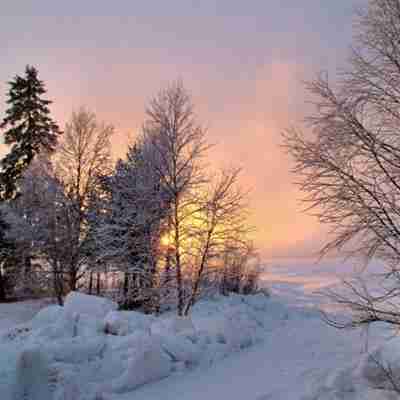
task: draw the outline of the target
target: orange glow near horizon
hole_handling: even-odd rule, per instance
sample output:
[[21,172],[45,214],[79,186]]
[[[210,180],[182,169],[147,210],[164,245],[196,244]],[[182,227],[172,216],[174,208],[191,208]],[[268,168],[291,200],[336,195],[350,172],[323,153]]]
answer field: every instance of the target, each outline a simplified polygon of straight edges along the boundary
[[[217,146],[210,151],[210,164],[215,165],[240,165],[243,169],[241,185],[251,190],[252,223],[257,227],[256,244],[265,256],[294,256],[314,253],[323,244],[324,232],[315,219],[301,213],[300,195],[289,172],[291,162],[280,147],[282,130],[294,124],[300,124],[310,107],[302,82],[312,79],[319,70],[329,71],[333,76],[347,56],[347,48],[351,43],[352,11],[358,0],[296,2],[287,0],[245,2],[232,0],[179,2],[99,2],[94,0],[61,2],[47,0],[40,2],[4,2],[0,19],[0,46],[2,57],[0,68],[0,119],[4,114],[8,81],[18,74],[22,74],[27,63],[38,68],[40,78],[45,82],[55,118],[62,127],[73,111],[83,106],[96,113],[99,120],[114,124],[116,132],[112,145],[114,158],[122,157],[143,123],[145,106],[154,95],[171,81],[181,79],[191,94],[199,120],[207,128],[209,141]],[[0,144],[0,155],[5,149]]]
[[[314,219],[301,213],[299,202],[300,194],[292,184],[293,177],[289,173],[289,160],[280,147],[280,134],[290,123],[301,119],[303,110],[292,108],[299,85],[296,79],[305,67],[292,63],[276,63],[260,70],[240,103],[227,104],[222,111],[212,98],[215,89],[192,87],[192,80],[184,81],[185,86],[191,91],[199,120],[207,126],[209,141],[217,145],[210,151],[210,163],[217,166],[236,165],[243,167],[240,185],[251,190],[250,199],[252,213],[250,222],[256,227],[255,240],[257,246],[264,255],[310,253],[317,249],[316,242],[321,242],[321,229]],[[158,87],[151,93],[143,87],[138,95],[132,94],[127,106],[124,101],[128,98],[128,93],[107,93],[95,98],[87,94],[83,97],[75,96],[72,85],[72,93],[68,94],[61,90],[54,80],[48,80],[48,96],[53,100],[52,111],[62,127],[70,113],[82,104],[95,112],[99,119],[115,125],[116,131],[112,145],[114,159],[124,156],[128,143],[132,141],[139,130],[144,117],[145,102],[160,89]],[[221,91],[229,89],[230,82],[220,81]],[[143,75],[148,68],[143,66]]]

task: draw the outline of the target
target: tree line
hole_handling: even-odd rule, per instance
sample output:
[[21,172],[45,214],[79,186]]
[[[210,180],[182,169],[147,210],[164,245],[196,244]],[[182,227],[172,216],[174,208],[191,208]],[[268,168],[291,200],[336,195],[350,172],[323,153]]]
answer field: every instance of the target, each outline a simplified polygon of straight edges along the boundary
[[0,183],[0,301],[25,296],[53,294],[61,305],[67,292],[77,290],[115,297],[122,308],[157,312],[173,306],[179,315],[186,315],[201,296],[208,293],[251,293],[257,289],[259,265],[256,251],[250,238],[252,228],[248,223],[247,195],[239,186],[240,169],[232,168],[210,173],[207,156],[210,146],[206,138],[206,131],[198,121],[190,95],[180,82],[175,82],[159,92],[147,106],[142,129],[126,150],[126,156],[113,163],[111,155],[111,144],[115,129],[112,125],[99,121],[96,115],[85,107],[73,112],[63,132],[51,116],[44,82],[39,79],[37,69],[27,65],[24,76],[16,76],[9,84],[6,114],[0,127],[9,151],[1,162]]

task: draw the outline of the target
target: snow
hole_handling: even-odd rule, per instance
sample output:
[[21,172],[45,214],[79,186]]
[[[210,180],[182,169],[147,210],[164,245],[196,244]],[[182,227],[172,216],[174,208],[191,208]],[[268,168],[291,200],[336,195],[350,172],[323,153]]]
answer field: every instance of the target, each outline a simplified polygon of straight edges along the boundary
[[149,315],[145,315],[139,312],[131,311],[110,311],[106,316],[104,320],[105,328],[108,333],[121,336],[133,333],[137,330],[149,331],[151,326],[155,319],[154,317]]
[[49,377],[50,373],[48,360],[45,354],[40,349],[36,348],[37,349],[27,349],[22,351],[17,362],[16,375],[16,383],[13,394],[15,400],[36,400],[51,399],[51,392],[49,382]]
[[76,292],[70,292],[65,300],[64,307],[67,312],[72,313],[77,313],[86,314],[93,317],[98,318],[104,318],[109,312],[117,309],[118,305],[114,302],[106,298],[88,295],[82,293]]
[[301,400],[366,400],[398,398],[376,361],[390,368],[394,374],[400,376],[400,340],[396,336],[387,341],[389,333],[381,325],[370,330],[368,340],[369,346],[366,354],[365,333],[357,331],[338,331],[323,323],[317,310],[308,306],[318,304],[320,298],[304,287],[306,272],[296,280],[294,270],[290,270],[287,282],[282,275],[274,284],[269,275],[271,298],[264,295],[219,297],[202,301],[194,305],[191,317],[180,318],[171,313],[156,317],[133,312],[115,310],[115,305],[103,299],[74,293],[63,308],[52,305],[44,308],[32,319],[33,313],[44,305],[32,303],[0,305],[0,380],[1,400],[73,400],[131,400],[173,399],[202,400],[206,399]]
[[141,386],[156,382],[173,374],[207,367],[252,344],[262,337],[266,327],[265,319],[270,320],[265,311],[269,306],[270,298],[263,296],[250,300],[242,296],[219,297],[196,303],[192,317],[178,317],[171,312],[158,317],[127,311],[115,311],[116,305],[109,300],[77,293],[72,293],[67,296],[64,307],[51,305],[38,312],[34,318],[22,324],[18,324],[3,332],[0,343],[0,351],[6,348],[7,362],[2,371],[3,375],[0,379],[0,391],[7,394],[6,400],[11,399],[13,392],[22,399],[27,398],[34,392],[42,393],[43,400],[72,396],[80,400],[96,396],[116,396],[131,392]]
[[171,334],[186,333],[190,334],[194,332],[194,326],[191,317],[180,317],[174,316],[167,319],[161,319],[152,324],[151,329],[151,334],[167,335]]
[[13,303],[0,303],[0,335],[2,330],[7,329],[11,327],[27,321],[33,318],[43,307],[49,301],[46,299],[44,300],[28,301]]
[[30,322],[30,324],[34,329],[37,328],[54,323],[59,319],[64,312],[64,308],[58,305],[51,305],[44,308],[39,311],[33,318]]
[[[199,347],[189,339],[183,335],[176,335],[172,336],[166,335],[168,336],[160,336],[160,340],[162,348],[166,354],[170,357],[173,362],[180,362],[187,366],[193,365],[199,362],[201,356]],[[179,369],[180,364],[176,369]]]
[[172,369],[171,360],[164,352],[160,344],[155,340],[151,340],[149,336],[147,341],[140,346],[134,347],[133,352],[129,357],[126,369],[122,376],[114,380],[111,385],[111,392],[120,393],[129,392],[144,384],[159,380],[168,376]]
[[400,338],[396,337],[388,341],[388,342],[372,351],[362,359],[359,368],[356,372],[356,377],[360,376],[368,381],[370,386],[377,388],[393,389],[393,386],[384,370],[390,370],[396,382],[400,382]]

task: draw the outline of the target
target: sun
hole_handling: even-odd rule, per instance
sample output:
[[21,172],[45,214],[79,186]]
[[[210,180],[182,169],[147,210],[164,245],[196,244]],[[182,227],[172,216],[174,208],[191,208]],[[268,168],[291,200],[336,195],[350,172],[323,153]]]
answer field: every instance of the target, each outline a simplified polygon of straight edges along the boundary
[[173,242],[172,237],[173,236],[169,233],[167,233],[162,236],[160,242],[161,240],[161,245],[167,247],[171,246]]

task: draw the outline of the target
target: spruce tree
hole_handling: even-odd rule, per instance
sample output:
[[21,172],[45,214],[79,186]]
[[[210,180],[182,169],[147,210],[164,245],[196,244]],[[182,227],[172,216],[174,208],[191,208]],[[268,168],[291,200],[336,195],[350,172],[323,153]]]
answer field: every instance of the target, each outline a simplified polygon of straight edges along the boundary
[[9,228],[8,224],[5,220],[3,216],[3,210],[0,209],[0,302],[4,302],[6,300],[7,294],[8,289],[11,289],[12,283],[12,270],[10,274],[9,265],[6,260],[10,260],[15,251],[15,247],[12,241],[6,237],[6,232]]
[[11,147],[10,151],[2,161],[2,170],[0,174],[1,192],[1,197],[6,200],[14,198],[17,193],[17,182],[36,155],[43,151],[50,153],[55,150],[58,136],[61,132],[57,124],[50,116],[49,106],[52,102],[42,97],[46,94],[45,84],[38,77],[38,72],[33,66],[26,66],[25,77],[17,76],[9,82],[10,86],[7,103],[9,107],[6,111],[6,115],[0,125],[0,129],[4,130],[4,142]]

